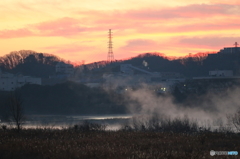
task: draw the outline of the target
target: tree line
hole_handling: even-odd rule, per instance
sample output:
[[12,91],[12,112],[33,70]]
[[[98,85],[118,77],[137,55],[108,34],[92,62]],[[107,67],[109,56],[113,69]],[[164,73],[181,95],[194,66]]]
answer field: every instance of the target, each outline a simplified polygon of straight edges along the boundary
[[[115,113],[120,114],[126,112],[124,105],[125,105],[123,96],[114,92],[105,91],[104,89],[100,88],[90,88],[84,85],[71,82],[65,82],[65,83],[53,85],[54,86],[44,86],[28,84],[16,90],[17,94],[21,94],[21,98],[24,102],[25,113],[30,114],[113,114]],[[4,116],[5,104],[6,106],[6,101],[12,93],[2,91],[0,96],[1,100],[0,107],[0,115]]]

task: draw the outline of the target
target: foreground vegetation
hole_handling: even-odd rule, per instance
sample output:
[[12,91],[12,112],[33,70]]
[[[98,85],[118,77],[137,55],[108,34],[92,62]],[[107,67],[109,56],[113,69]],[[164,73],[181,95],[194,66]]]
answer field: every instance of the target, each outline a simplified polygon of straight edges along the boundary
[[[48,129],[22,129],[19,133],[13,129],[5,129],[0,130],[0,158],[3,159],[13,158],[38,159],[56,159],[99,158],[123,158],[121,159],[130,158],[171,158],[175,159],[204,158],[213,158],[209,155],[210,150],[221,151],[240,151],[240,134],[231,133],[213,132],[181,133],[149,131],[135,131],[131,130],[107,131],[103,131],[105,127],[100,127],[92,125],[92,127],[97,129],[89,129],[89,127],[79,127],[75,125],[74,127],[60,130]],[[214,158],[236,158],[239,156],[215,156]]]

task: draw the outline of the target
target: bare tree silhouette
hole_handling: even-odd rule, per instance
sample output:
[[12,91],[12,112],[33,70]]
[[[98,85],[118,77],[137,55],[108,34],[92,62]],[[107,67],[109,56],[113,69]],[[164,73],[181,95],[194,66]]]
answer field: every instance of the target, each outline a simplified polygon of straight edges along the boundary
[[23,101],[19,93],[15,92],[12,92],[10,95],[8,104],[9,106],[10,116],[10,120],[14,122],[18,131],[19,133],[22,127],[22,125],[25,119],[23,105]]
[[233,124],[237,131],[239,132],[240,130],[240,108],[237,110],[238,111],[233,114],[228,114],[227,116],[228,121],[229,120],[231,124]]

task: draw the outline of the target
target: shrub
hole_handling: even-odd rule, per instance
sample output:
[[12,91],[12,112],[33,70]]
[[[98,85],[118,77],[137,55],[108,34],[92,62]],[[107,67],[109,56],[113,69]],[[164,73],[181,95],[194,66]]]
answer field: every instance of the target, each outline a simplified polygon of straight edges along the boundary
[[3,124],[5,125],[1,125],[1,127],[4,131],[7,130],[7,125]]
[[155,115],[147,119],[142,117],[134,117],[132,120],[132,124],[122,126],[121,130],[134,131],[149,131],[166,132],[185,133],[190,133],[197,132],[199,131],[199,127],[197,122],[195,121],[190,121],[190,119],[189,118],[185,116],[184,118],[175,118],[173,119],[165,117],[160,118],[158,115]]
[[105,131],[106,129],[106,125],[103,124],[91,123],[87,121],[85,121],[81,124],[77,125],[77,124],[73,126],[73,129],[76,131],[81,131],[85,132],[86,131]]

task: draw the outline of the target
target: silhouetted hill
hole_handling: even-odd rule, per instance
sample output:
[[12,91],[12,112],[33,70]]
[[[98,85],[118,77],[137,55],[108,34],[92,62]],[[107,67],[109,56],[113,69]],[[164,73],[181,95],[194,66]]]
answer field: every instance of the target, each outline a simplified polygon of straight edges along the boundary
[[[135,66],[136,66],[147,69],[151,71],[157,72],[155,71],[162,72],[177,72],[181,71],[181,67],[183,67],[181,63],[176,61],[172,61],[168,59],[168,58],[161,54],[153,53],[145,53],[147,54],[142,54],[138,56],[125,61],[122,63],[129,63]],[[146,65],[144,67],[144,63],[145,61]]]
[[98,63],[92,64],[90,65],[96,67],[89,67],[89,65],[84,65],[85,69],[83,70],[87,70],[86,72],[94,73],[98,73],[103,72],[101,73],[110,72],[116,72],[120,71],[120,64],[131,64],[138,67],[149,71],[156,72],[178,72],[183,74],[183,75],[191,77],[191,76],[206,75],[209,73],[205,70],[203,66],[203,61],[207,58],[207,54],[201,53],[195,54],[190,57],[174,58],[170,58],[162,54],[156,53],[144,53],[146,54],[141,54],[135,57],[125,60],[121,60],[115,61],[111,63],[104,63],[104,65],[99,65]]
[[[207,54],[205,53],[199,53],[189,56],[177,58],[170,58],[162,54],[154,53],[145,53],[147,54],[142,54],[138,56],[125,61],[122,63],[129,63],[135,66],[136,66],[147,69],[154,72],[178,72],[188,77],[197,76],[203,76],[208,74],[208,71],[209,67],[207,66],[203,67],[204,63],[204,62],[207,58]],[[143,63],[147,63],[147,67],[146,64],[144,67]]]
[[[240,75],[240,54],[211,54],[208,57],[208,53],[199,53],[192,55],[178,58],[168,57],[163,54],[157,53],[145,53],[129,59],[125,60],[120,60],[109,63],[105,61],[101,61],[83,65],[77,67],[76,72],[80,74],[82,73],[90,75],[97,75],[100,77],[102,74],[110,72],[118,72],[120,69],[120,64],[126,63],[154,72],[177,72],[182,74],[187,77],[200,76],[207,76],[209,71],[218,69],[221,70],[233,70],[235,75]],[[4,70],[8,72],[15,73],[21,73],[25,75],[40,77],[49,77],[49,75],[53,75],[55,72],[55,65],[59,62],[64,60],[57,57],[53,55],[26,50],[22,50],[20,51],[12,52],[0,58],[0,67]]]
[[20,50],[22,51],[18,51],[12,52],[2,57],[0,57],[0,67],[5,71],[13,73],[20,73],[24,75],[34,76],[39,77],[47,77],[55,73],[55,66],[58,62],[63,61],[63,60],[53,55],[48,54],[44,53],[38,53],[34,51],[28,50]]
[[119,65],[124,63],[125,64],[131,64],[134,66],[154,72],[178,72],[182,74],[187,77],[202,76],[207,76],[210,70],[233,70],[235,76],[240,74],[240,53],[228,54],[216,54],[216,53],[208,55],[208,53],[199,53],[184,57],[176,58],[170,58],[162,54],[154,53],[145,53],[147,54],[142,54],[132,58],[126,60],[116,61],[112,63],[108,63],[103,66],[98,68],[92,69],[92,72],[96,72],[104,70],[108,72],[115,72],[119,71]]

